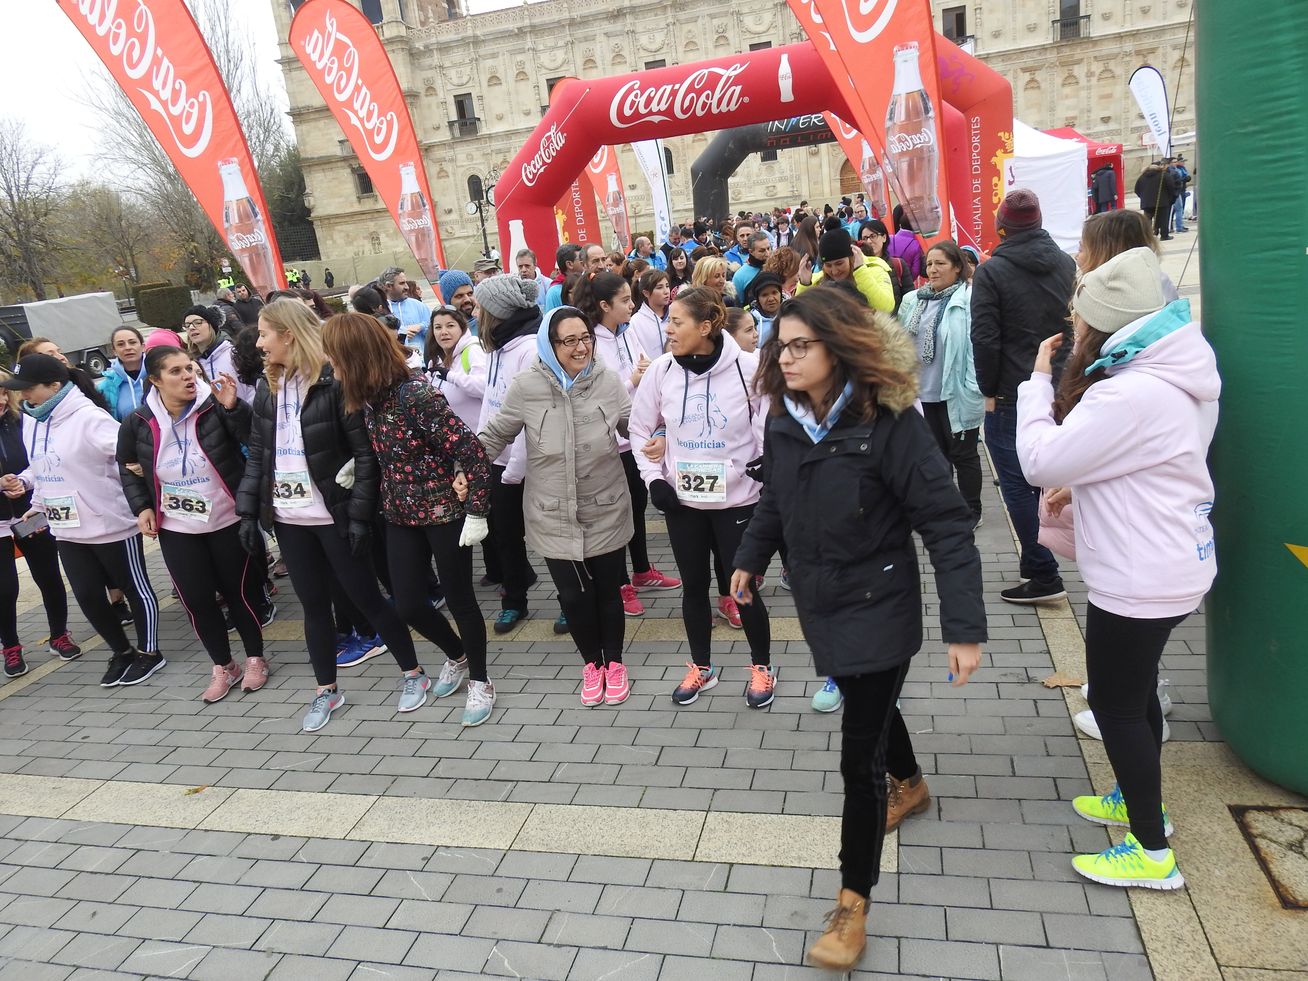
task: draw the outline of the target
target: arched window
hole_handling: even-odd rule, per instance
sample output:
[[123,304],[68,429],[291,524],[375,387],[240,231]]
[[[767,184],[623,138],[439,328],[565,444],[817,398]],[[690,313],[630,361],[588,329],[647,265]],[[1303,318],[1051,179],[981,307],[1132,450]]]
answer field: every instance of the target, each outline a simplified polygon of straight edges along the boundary
[[675,172],[673,156],[670,148],[663,146],[664,162],[664,170],[666,175],[672,176]]

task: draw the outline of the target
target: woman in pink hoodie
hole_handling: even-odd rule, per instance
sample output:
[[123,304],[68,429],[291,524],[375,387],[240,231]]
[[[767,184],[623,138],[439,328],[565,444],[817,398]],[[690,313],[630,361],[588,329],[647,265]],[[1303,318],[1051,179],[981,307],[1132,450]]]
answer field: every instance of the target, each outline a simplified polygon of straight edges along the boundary
[[1171,829],[1161,798],[1162,713],[1156,693],[1159,658],[1172,629],[1198,607],[1215,577],[1216,563],[1210,517],[1214,494],[1205,458],[1216,425],[1220,384],[1215,357],[1183,299],[1165,303],[1156,255],[1146,247],[1121,253],[1084,276],[1072,299],[1075,346],[1055,395],[1050,364],[1063,335],[1052,336],[1040,347],[1032,377],[1019,387],[1017,450],[1027,481],[1045,488],[1056,510],[1069,489],[1074,516],[1076,558],[1089,591],[1085,636],[1089,699],[1119,785],[1106,795],[1078,797],[1072,805],[1088,821],[1130,827],[1124,842],[1097,855],[1076,855],[1072,865],[1082,876],[1110,885],[1176,889],[1184,883],[1166,839]]

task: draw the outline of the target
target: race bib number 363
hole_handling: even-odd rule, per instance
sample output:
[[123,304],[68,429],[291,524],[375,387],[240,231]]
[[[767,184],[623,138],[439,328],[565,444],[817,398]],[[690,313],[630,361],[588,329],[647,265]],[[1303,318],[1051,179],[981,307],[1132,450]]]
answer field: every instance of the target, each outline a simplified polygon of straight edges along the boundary
[[207,497],[184,487],[165,483],[161,490],[162,513],[165,517],[204,523],[209,521],[212,511],[212,501]]
[[273,508],[284,509],[304,508],[311,505],[314,499],[311,480],[307,471],[279,471],[275,471],[273,485]]
[[725,461],[678,461],[676,465],[676,489],[679,500],[700,503],[725,503],[727,494],[727,465]]

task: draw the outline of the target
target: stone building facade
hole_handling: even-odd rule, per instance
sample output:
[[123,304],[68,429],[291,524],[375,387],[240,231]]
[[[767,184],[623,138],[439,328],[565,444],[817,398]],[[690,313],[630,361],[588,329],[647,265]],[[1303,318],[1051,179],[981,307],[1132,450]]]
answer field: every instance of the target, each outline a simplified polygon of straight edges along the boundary
[[[551,81],[564,76],[599,77],[801,41],[803,33],[784,0],[738,0],[702,7],[665,0],[626,5],[609,0],[552,0],[466,15],[461,0],[357,0],[377,26],[409,101],[426,163],[448,263],[468,269],[483,247],[480,221],[466,213],[470,176],[489,184],[523,144],[542,116]],[[1171,90],[1181,78],[1173,132],[1193,131],[1194,112],[1192,54],[1181,57],[1193,0],[991,0],[963,4],[955,0],[931,0],[938,29],[957,39],[1013,83],[1016,115],[1037,129],[1071,125],[1090,137],[1127,144],[1128,183],[1149,155],[1139,143],[1145,128],[1126,85],[1132,69],[1148,62],[1162,69]],[[364,279],[395,258],[404,264],[403,242],[340,129],[284,40],[281,60],[322,256],[340,281]],[[771,160],[752,156],[732,179],[732,209],[761,209],[779,203],[832,200],[857,188],[855,174],[834,144],[781,151]],[[691,210],[690,168],[713,134],[668,139],[674,215],[687,219]],[[636,231],[653,225],[649,197],[633,155],[626,149],[619,154]],[[296,0],[271,0],[280,37],[286,38]],[[495,214],[486,208],[487,235],[496,244]]]

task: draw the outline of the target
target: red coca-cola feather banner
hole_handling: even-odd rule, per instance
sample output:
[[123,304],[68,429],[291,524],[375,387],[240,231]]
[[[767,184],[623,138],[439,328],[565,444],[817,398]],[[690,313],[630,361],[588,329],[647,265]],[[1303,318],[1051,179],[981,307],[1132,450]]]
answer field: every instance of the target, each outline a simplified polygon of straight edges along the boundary
[[228,92],[207,45],[184,0],[136,0],[120,4],[115,0],[57,0],[58,4],[90,44],[152,132],[254,286],[261,293],[286,286],[280,255],[268,221],[266,205],[249,149]]
[[439,298],[438,277],[445,260],[425,168],[409,110],[392,64],[373,26],[359,9],[344,0],[308,0],[297,11],[290,28],[289,43],[344,132],[381,199],[388,208],[423,273]]
[[599,199],[613,231],[617,245],[624,253],[631,251],[630,220],[616,147],[606,146],[600,147],[587,166],[587,172],[596,195]]

